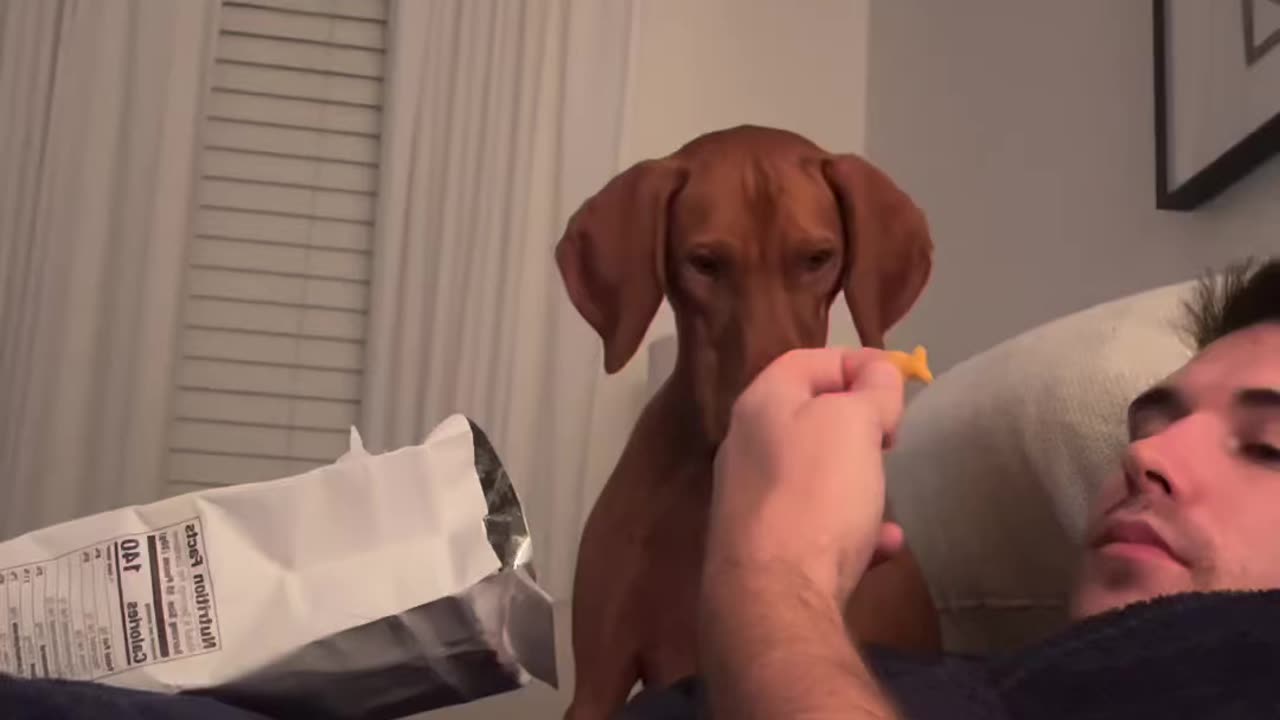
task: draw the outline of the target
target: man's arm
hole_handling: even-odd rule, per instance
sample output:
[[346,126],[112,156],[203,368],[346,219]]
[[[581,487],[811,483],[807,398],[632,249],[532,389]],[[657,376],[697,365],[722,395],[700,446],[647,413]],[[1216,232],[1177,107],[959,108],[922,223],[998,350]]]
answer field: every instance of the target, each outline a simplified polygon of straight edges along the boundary
[[942,640],[938,614],[922,572],[909,546],[904,546],[901,552],[866,573],[844,609],[844,618],[852,636],[865,645],[873,645],[909,654],[932,656],[942,653]]
[[701,640],[709,695],[715,718],[829,720],[895,719],[897,714],[849,640],[838,603],[796,572],[780,569],[776,572],[715,571],[705,584]]

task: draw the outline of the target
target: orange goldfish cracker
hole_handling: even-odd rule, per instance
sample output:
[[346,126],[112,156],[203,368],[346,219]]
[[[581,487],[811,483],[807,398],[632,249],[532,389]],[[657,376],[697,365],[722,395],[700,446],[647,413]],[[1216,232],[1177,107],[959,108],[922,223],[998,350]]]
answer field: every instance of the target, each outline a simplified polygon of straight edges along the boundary
[[888,358],[902,373],[906,380],[917,379],[926,384],[933,382],[933,375],[927,364],[927,352],[923,346],[917,346],[910,354],[900,351],[887,351]]

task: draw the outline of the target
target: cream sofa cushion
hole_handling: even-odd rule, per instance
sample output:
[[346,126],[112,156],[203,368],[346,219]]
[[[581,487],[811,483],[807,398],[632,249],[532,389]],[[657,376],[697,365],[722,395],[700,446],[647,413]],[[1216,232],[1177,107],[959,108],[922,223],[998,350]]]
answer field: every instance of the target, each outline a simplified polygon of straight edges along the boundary
[[1087,501],[1101,480],[1115,469],[1125,442],[1126,406],[1134,396],[1185,363],[1191,347],[1178,327],[1182,301],[1192,286],[1185,282],[1109,302],[1039,326],[955,366],[913,398],[907,409],[895,449],[886,458],[891,503],[923,568],[941,615],[945,641],[950,650],[984,652],[1010,647],[1050,632],[1061,624],[1075,564],[1075,546],[1085,529]]

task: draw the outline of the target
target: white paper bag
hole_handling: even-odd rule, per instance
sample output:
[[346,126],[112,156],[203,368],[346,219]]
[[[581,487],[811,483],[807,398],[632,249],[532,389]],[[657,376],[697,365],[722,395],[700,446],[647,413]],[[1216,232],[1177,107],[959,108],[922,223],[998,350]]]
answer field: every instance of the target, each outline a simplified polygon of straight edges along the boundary
[[0,671],[18,676],[78,679],[161,692],[206,694],[274,717],[393,718],[508,691],[526,684],[532,676],[556,685],[551,601],[534,580],[531,541],[513,488],[485,435],[462,415],[452,416],[436,427],[423,444],[379,455],[366,454],[353,429],[351,452],[332,465],[286,479],[212,489],[78,519],[0,543]]

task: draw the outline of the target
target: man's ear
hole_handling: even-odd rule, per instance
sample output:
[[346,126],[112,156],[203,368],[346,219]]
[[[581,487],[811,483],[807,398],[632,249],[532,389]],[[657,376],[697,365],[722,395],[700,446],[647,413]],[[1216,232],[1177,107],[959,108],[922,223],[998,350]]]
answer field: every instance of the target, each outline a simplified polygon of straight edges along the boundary
[[621,369],[637,350],[664,296],[662,275],[670,204],[687,176],[682,166],[672,159],[642,161],[611,180],[602,190],[584,202],[571,218],[554,254],[571,302],[604,341],[604,369],[611,374]]
[[884,334],[907,313],[919,298],[931,274],[933,246],[924,214],[884,173],[856,155],[834,155],[825,160],[822,171],[840,206],[845,242],[845,265],[844,294],[856,328],[864,347],[884,348]]

